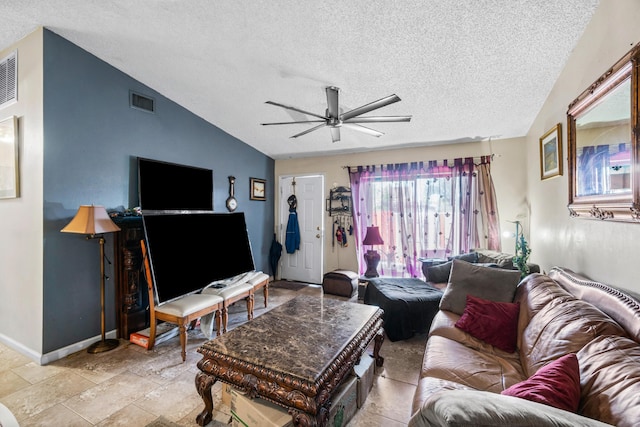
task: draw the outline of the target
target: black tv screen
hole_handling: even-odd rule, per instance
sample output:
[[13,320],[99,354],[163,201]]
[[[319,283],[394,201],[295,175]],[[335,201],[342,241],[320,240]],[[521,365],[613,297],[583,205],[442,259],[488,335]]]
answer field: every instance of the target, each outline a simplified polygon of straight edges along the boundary
[[197,292],[212,282],[232,277],[255,269],[244,213],[193,213],[189,214],[174,214],[142,215],[156,292],[160,304],[186,294]]
[[138,193],[140,206],[143,211],[213,211],[213,171],[209,169],[183,165],[155,160],[147,159],[138,157]]

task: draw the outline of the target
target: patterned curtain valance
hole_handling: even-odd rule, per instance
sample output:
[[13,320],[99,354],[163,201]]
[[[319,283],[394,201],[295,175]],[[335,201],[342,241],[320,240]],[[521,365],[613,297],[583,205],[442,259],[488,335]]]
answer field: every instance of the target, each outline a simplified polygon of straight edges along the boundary
[[484,156],[460,158],[436,160],[431,160],[416,162],[373,165],[349,166],[344,166],[350,173],[367,171],[368,172],[376,172],[376,170],[391,171],[398,171],[421,170],[426,171],[437,168],[442,168],[446,167],[453,168],[453,167],[465,164],[472,164],[476,166],[483,164],[490,164],[490,163],[494,155],[484,155]]

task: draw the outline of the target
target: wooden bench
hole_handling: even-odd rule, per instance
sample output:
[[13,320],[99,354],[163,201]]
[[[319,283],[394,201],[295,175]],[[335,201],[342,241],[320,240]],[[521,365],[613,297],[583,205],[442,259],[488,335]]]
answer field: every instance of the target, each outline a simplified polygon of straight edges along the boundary
[[225,306],[225,301],[223,297],[219,295],[209,294],[189,294],[168,302],[158,304],[156,295],[154,291],[150,264],[147,249],[144,240],[141,240],[141,245],[144,265],[145,275],[148,285],[149,302],[150,324],[150,330],[148,350],[151,350],[155,344],[157,321],[163,321],[178,325],[181,348],[181,354],[183,362],[186,360],[186,354],[187,332],[188,325],[203,316],[211,313],[215,313],[215,323],[218,336],[221,330],[221,313]]
[[253,287],[254,293],[261,288],[263,289],[264,303],[264,307],[267,308],[268,304],[268,295],[269,275],[262,272],[258,272],[255,276],[248,281]]
[[228,309],[231,305],[240,300],[245,299],[247,304],[247,320],[253,319],[254,307],[254,296],[256,291],[262,288],[264,296],[264,306],[267,308],[269,276],[262,272],[247,273],[252,276],[246,281],[241,281],[237,283],[219,288],[211,287],[206,288],[201,292],[204,294],[218,295],[224,298],[224,305],[222,311],[222,332],[227,333],[228,317]]

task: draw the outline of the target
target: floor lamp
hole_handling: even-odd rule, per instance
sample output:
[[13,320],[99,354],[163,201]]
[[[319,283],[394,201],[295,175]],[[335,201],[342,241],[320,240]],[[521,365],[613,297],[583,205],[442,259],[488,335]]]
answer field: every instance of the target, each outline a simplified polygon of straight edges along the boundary
[[90,353],[99,353],[111,350],[117,347],[120,342],[116,339],[105,339],[105,283],[104,248],[105,240],[103,234],[113,232],[120,231],[120,229],[110,218],[103,206],[85,205],[81,205],[78,210],[74,218],[60,232],[83,234],[87,235],[87,239],[99,239],[100,251],[100,281],[101,303],[101,341],[95,343],[88,347],[87,351]]

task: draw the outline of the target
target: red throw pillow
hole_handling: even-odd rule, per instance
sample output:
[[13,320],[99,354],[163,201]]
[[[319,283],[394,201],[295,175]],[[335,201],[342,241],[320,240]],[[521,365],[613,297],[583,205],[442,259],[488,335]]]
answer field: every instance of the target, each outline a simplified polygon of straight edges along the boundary
[[517,342],[517,332],[519,312],[519,303],[508,303],[491,301],[469,295],[467,295],[466,304],[464,311],[460,319],[456,322],[455,326],[473,336],[506,352],[512,353],[516,350]]
[[502,394],[517,397],[555,407],[561,409],[573,412],[577,412],[579,404],[581,391],[580,388],[580,377],[578,360],[575,354],[570,353],[542,367],[533,375],[525,381],[515,384],[500,393]]

